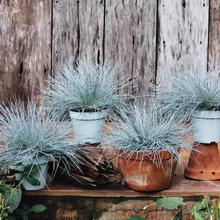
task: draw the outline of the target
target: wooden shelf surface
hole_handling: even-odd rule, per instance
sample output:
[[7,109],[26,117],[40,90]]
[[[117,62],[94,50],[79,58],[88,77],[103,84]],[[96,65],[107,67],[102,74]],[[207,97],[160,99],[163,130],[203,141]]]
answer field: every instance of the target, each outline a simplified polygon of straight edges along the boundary
[[106,198],[110,198],[129,197],[133,198],[142,197],[140,198],[149,197],[174,196],[178,196],[189,197],[206,195],[215,196],[220,196],[220,180],[216,181],[199,181],[188,179],[183,176],[183,172],[184,168],[187,164],[189,156],[189,151],[182,150],[181,152],[184,162],[178,165],[176,170],[176,174],[173,180],[172,185],[169,189],[157,192],[151,193],[136,192],[136,191],[128,189],[127,187],[120,185],[110,185],[101,187],[93,188],[84,188],[72,184],[57,182],[51,184],[48,189],[44,189],[39,191],[33,191],[25,192],[26,196],[62,196],[69,197],[67,196],[76,197],[83,197]]
[[172,185],[169,189],[153,193],[143,193],[138,192],[128,189],[124,186],[118,185],[111,185],[103,187],[93,188],[87,189],[89,188],[84,188],[77,186],[69,184],[61,183],[55,183],[51,185],[48,189],[44,189],[39,191],[33,191],[25,192],[25,196],[57,196],[88,197],[109,197],[109,198],[113,197],[117,198],[118,197],[150,197],[173,196],[182,196],[186,197],[195,196],[207,195],[216,196],[220,196],[220,180],[216,181],[198,181],[187,179],[182,176],[175,176]]

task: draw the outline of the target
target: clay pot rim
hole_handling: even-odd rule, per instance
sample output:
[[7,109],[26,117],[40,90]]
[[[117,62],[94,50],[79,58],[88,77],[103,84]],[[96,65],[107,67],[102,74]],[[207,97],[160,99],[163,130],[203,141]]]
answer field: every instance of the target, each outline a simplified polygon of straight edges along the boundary
[[144,160],[167,160],[175,157],[167,150],[158,150],[157,152],[151,153],[144,152],[142,151],[138,152],[126,151],[122,150],[118,150],[118,157],[122,159],[131,160],[141,161]]

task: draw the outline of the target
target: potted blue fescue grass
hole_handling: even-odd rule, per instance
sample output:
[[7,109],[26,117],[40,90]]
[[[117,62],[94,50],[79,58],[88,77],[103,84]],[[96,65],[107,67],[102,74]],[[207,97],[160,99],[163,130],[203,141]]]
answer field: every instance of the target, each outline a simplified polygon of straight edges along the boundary
[[187,69],[183,67],[176,72],[169,75],[168,80],[171,86],[162,86],[158,88],[155,100],[160,103],[166,114],[173,116],[180,122],[186,122],[184,123],[192,122],[192,130],[193,138],[195,142],[203,143],[220,142],[220,84],[219,71],[214,70],[206,71],[201,71],[195,68]]
[[65,164],[64,169],[69,169],[73,166],[78,166],[80,161],[79,156],[77,153],[77,149],[70,145],[69,141],[66,137],[71,133],[71,125],[67,122],[58,123],[59,116],[56,113],[48,112],[42,107],[37,107],[34,102],[29,102],[25,107],[23,103],[17,102],[7,105],[0,105],[0,136],[3,147],[0,148],[0,164],[4,167],[13,167],[17,172],[17,180],[22,180],[24,188],[27,190],[36,190],[44,188],[46,186],[48,178],[48,164],[50,161],[53,165],[53,169],[52,176],[54,176],[59,164]]
[[199,70],[199,67],[193,67],[187,68],[183,66],[179,69],[171,75],[170,74],[168,80],[171,87],[159,87],[155,99],[161,106],[163,108],[166,115],[172,115],[178,122],[182,122],[186,124],[190,127],[192,127],[192,136],[194,142],[188,164],[185,170],[185,176],[197,180],[215,180],[220,179],[220,156],[217,144],[220,140],[220,80],[219,71],[215,70],[203,71]]
[[181,127],[172,117],[168,117],[163,113],[162,109],[157,108],[154,104],[147,108],[145,105],[135,104],[121,110],[119,115],[114,115],[113,119],[118,122],[115,127],[111,128],[110,135],[106,137],[107,143],[114,147],[114,155],[116,155],[118,166],[125,180],[127,186],[132,189],[140,191],[152,191],[165,189],[170,187],[177,160],[181,159],[179,152],[180,147],[187,147],[184,140],[187,130]]
[[102,142],[103,136],[104,124],[107,112],[109,110],[120,108],[124,96],[118,94],[118,90],[126,86],[124,82],[124,77],[118,77],[118,65],[114,65],[110,62],[106,62],[102,65],[96,68],[91,61],[81,60],[75,64],[69,64],[61,67],[57,73],[55,79],[51,79],[43,92],[44,102],[50,108],[54,109],[64,115],[68,112],[72,121],[75,140],[75,144],[87,144],[85,143],[94,144]]

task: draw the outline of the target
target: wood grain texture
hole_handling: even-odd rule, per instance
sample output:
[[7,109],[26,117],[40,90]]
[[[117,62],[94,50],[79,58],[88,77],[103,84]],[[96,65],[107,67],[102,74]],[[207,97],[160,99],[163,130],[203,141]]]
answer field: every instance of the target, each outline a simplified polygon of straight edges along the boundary
[[78,0],[53,0],[53,14],[52,47],[52,74],[54,75],[57,67],[64,64],[72,59],[73,60],[78,59],[79,47],[79,34],[78,30],[79,26],[78,13],[78,4],[79,6]]
[[42,84],[43,79],[45,79],[50,71],[51,62],[50,64],[51,20],[51,0],[43,1],[45,0],[2,0],[0,3],[0,75],[0,100],[2,101],[12,97],[15,97],[25,99],[32,97],[37,97]]
[[57,182],[51,185],[49,189],[45,189],[38,191],[30,191],[24,192],[26,196],[73,196],[79,197],[77,196],[84,197],[108,197],[112,198],[117,197],[125,197],[135,198],[140,197],[144,198],[149,197],[176,196],[181,196],[185,197],[198,196],[208,195],[213,196],[219,196],[220,190],[220,181],[199,181],[187,179],[180,175],[174,177],[171,188],[157,192],[153,193],[143,193],[134,191],[120,185],[110,185],[103,188],[99,188],[91,190],[92,189],[86,189],[72,184],[62,183]]
[[103,63],[103,53],[104,25],[104,0],[80,0],[79,3],[79,54],[79,58],[86,58],[92,61],[97,65]]
[[210,68],[215,68],[220,69],[220,1],[218,0],[210,0],[210,11],[209,30],[209,48],[208,53],[209,57],[209,63],[208,63]]
[[198,64],[201,69],[206,69],[207,65],[208,36],[208,28],[209,6],[209,0],[179,0],[175,1],[169,0],[159,0],[158,8],[159,26],[157,27],[159,31],[158,42],[157,72],[157,83],[165,83],[165,72],[169,72],[175,66],[177,62],[181,63],[182,61],[186,60],[192,64]]
[[120,74],[125,74],[130,80],[134,86],[138,87],[137,91],[131,88],[127,91],[128,93],[145,94],[146,90],[148,93],[152,88],[155,82],[155,61],[156,39],[156,10],[157,6],[156,1],[152,0],[147,1],[141,0],[134,1],[124,0],[106,0],[105,23],[105,59],[110,58],[115,62],[119,62],[121,65]]
[[199,64],[202,69],[206,68],[208,64],[215,67],[220,67],[220,0],[214,0],[200,0],[157,0],[138,0],[134,1],[126,0],[25,0],[1,0],[0,6],[0,100],[4,100],[9,97],[16,96],[26,99],[32,97],[36,97],[43,81],[51,71],[51,66],[54,74],[56,67],[68,61],[86,57],[90,59],[96,64],[101,64],[109,58],[116,62],[121,62],[120,75],[125,74],[133,85],[124,92],[139,95],[149,94],[156,83],[165,82],[164,76],[166,72],[175,67],[176,63],[188,58],[190,62]]

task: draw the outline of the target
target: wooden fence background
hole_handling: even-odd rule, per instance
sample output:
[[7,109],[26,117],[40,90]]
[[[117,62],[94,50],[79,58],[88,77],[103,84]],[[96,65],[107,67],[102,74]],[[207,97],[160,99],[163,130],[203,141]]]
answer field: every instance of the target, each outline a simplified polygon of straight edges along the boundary
[[[56,66],[66,61],[70,58],[89,57],[97,64],[102,64],[105,59],[109,58],[122,63],[120,73],[126,73],[132,82],[138,83],[139,87],[138,93],[142,94],[151,90],[156,83],[164,82],[164,72],[169,70],[178,61],[189,55],[192,62],[199,62],[200,67],[204,69],[211,63],[216,67],[220,67],[220,0],[0,0],[0,101],[13,95],[24,98],[37,96],[42,87],[42,83],[49,75],[53,75]],[[132,87],[128,93],[132,92]]]

